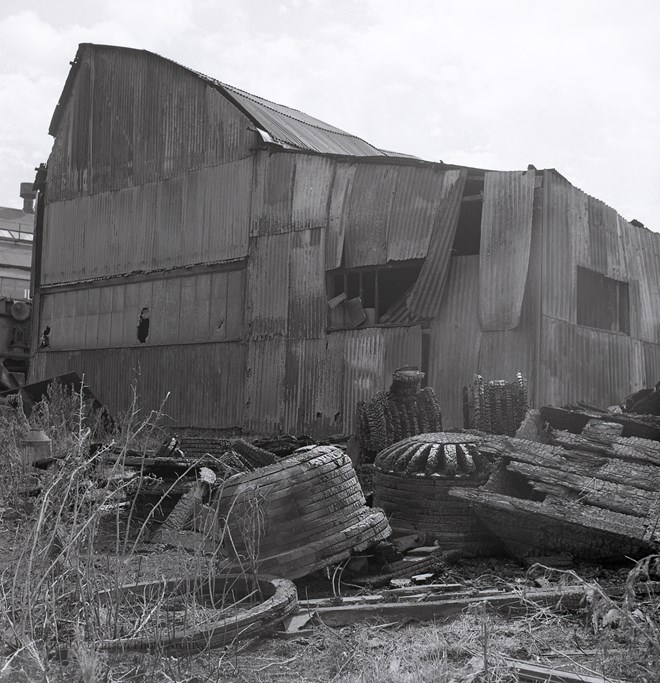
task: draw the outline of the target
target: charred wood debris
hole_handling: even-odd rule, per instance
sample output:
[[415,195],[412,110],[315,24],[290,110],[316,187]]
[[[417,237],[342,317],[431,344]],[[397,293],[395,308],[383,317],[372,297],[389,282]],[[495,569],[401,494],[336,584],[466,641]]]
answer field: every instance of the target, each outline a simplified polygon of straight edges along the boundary
[[[440,597],[424,596],[429,619],[461,609],[478,596],[445,579],[450,565],[467,557],[510,556],[525,566],[572,567],[576,562],[623,563],[658,552],[660,537],[660,384],[626,398],[621,405],[605,410],[585,403],[528,410],[526,381],[521,374],[512,381],[487,382],[479,376],[464,390],[465,426],[443,431],[441,411],[432,388],[422,388],[423,374],[413,367],[396,370],[390,389],[357,406],[356,434],[318,441],[302,435],[255,439],[202,436],[169,436],[155,452],[145,453],[95,444],[92,449],[116,476],[118,460],[140,521],[150,522],[152,544],[222,552],[226,572],[241,572],[253,561],[255,571],[289,580],[323,575],[332,580],[333,590],[342,582],[353,587],[427,591],[439,587]],[[335,602],[307,606],[307,611],[327,606],[327,619],[349,624],[358,617],[339,608],[358,608],[357,613],[423,617],[416,608],[366,608],[376,600],[358,599],[351,603]],[[545,604],[567,598],[545,583],[534,586],[547,592],[538,598]],[[513,609],[518,598],[500,593],[486,597],[494,605]],[[388,590],[376,602],[389,604]]]

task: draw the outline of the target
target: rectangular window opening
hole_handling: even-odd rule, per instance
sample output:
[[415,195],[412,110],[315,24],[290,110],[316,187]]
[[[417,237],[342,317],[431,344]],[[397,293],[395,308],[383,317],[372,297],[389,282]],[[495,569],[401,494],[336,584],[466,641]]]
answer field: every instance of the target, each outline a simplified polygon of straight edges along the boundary
[[627,282],[619,281],[582,267],[577,267],[577,324],[626,334],[630,335],[630,317],[629,286]]
[[452,249],[452,255],[459,256],[480,254],[481,223],[483,204],[484,174],[474,176],[468,176],[464,188],[456,233]]
[[412,322],[412,316],[407,309],[405,301],[406,297],[417,280],[422,266],[423,260],[415,260],[385,266],[333,271],[327,276],[328,312],[328,326],[335,329],[382,324],[398,324]]

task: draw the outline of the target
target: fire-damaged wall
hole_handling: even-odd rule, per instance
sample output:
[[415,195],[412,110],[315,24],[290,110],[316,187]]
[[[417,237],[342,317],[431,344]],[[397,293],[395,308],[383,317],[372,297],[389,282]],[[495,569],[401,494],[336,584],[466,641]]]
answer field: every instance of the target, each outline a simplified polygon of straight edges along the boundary
[[[553,171],[487,172],[387,155],[365,142],[306,115],[253,97],[143,51],[82,45],[50,127],[55,141],[48,168],[37,302],[39,328],[51,327],[49,348],[34,349],[33,380],[76,370],[115,413],[128,406],[133,375],[145,408],[156,408],[169,393],[165,411],[176,425],[269,432],[284,430],[322,435],[352,430],[356,403],[389,386],[392,372],[401,365],[422,365],[437,392],[447,425],[462,425],[462,389],[477,371],[489,378],[512,378],[518,370],[528,375],[532,402],[584,399],[609,403],[646,383],[660,368],[657,310],[660,276],[657,239],[571,186]],[[605,299],[596,307],[584,304],[598,294]]]

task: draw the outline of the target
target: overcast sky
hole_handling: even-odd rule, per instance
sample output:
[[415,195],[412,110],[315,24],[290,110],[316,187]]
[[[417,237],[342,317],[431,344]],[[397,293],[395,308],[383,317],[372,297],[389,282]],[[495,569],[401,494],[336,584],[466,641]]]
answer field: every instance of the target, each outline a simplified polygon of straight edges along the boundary
[[413,154],[424,159],[501,170],[554,167],[578,187],[610,204],[628,219],[635,218],[660,232],[660,1],[651,0],[281,0],[0,0],[0,205],[20,207],[19,182],[34,180],[34,167],[48,157],[52,142],[46,131],[79,42],[89,42],[147,49],[242,89],[301,110],[359,136],[381,148]]

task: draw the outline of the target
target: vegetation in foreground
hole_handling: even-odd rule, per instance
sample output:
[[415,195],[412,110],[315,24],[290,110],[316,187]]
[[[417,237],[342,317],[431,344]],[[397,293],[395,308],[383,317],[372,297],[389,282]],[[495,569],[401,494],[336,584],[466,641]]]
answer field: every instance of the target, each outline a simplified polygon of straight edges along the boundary
[[[141,415],[137,400],[113,433],[102,433],[80,394],[69,394],[54,386],[49,399],[36,407],[28,421],[20,411],[0,415],[0,641],[0,681],[79,681],[90,683],[129,681],[247,681],[414,682],[514,681],[510,659],[541,662],[551,667],[618,680],[652,683],[660,679],[660,609],[648,579],[660,572],[660,556],[652,556],[636,564],[627,579],[621,600],[609,599],[594,580],[588,584],[575,573],[534,568],[546,580],[587,584],[593,597],[580,614],[568,615],[530,604],[526,616],[509,619],[475,609],[448,623],[371,623],[339,630],[316,624],[311,632],[291,641],[265,635],[192,655],[176,656],[157,646],[150,653],[112,654],[99,647],[101,641],[128,635],[142,636],[173,627],[183,610],[169,610],[165,594],[146,602],[120,600],[105,606],[98,600],[99,592],[137,581],[196,575],[203,581],[222,571],[222,558],[217,555],[183,551],[147,543],[153,514],[142,515],[135,505],[136,493],[144,483],[142,475],[123,465],[122,453],[155,449],[162,440],[161,414]],[[41,428],[51,437],[56,464],[38,474],[22,462],[21,442],[30,426]],[[200,605],[185,604],[183,626],[199,624],[206,616]],[[100,438],[107,445],[90,456],[90,444]],[[111,445],[116,456],[109,465],[105,457]]]

